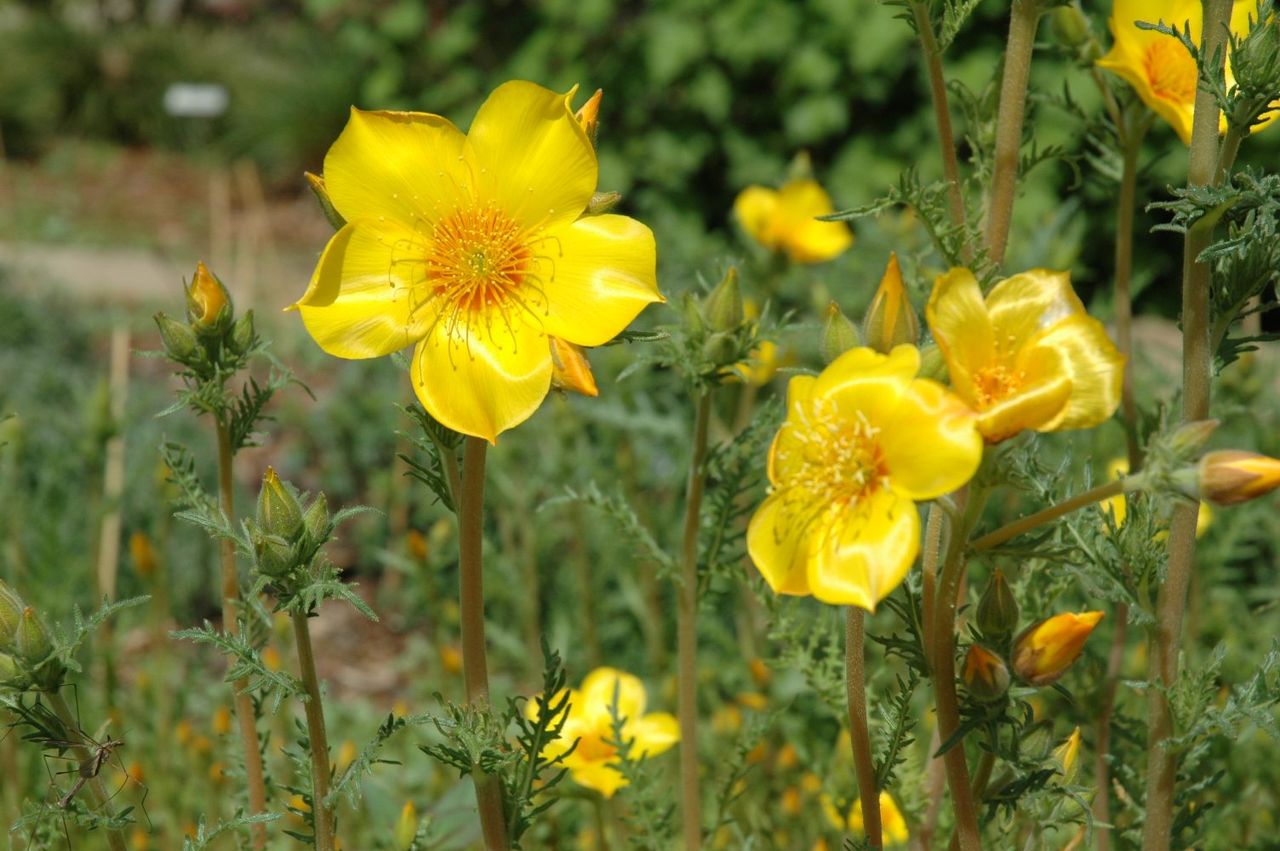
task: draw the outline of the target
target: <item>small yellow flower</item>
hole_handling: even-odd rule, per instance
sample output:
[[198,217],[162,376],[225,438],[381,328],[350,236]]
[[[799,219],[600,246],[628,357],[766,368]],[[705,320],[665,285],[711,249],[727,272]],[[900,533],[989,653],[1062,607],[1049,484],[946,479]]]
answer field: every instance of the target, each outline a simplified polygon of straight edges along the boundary
[[271,645],[267,645],[261,652],[261,659],[264,666],[271,671],[280,671],[284,662],[278,649]]
[[407,801],[401,811],[395,830],[395,846],[398,851],[410,851],[417,836],[419,825],[418,814],[412,801]]
[[[1161,21],[1181,29],[1188,26],[1191,40],[1198,44],[1201,36],[1202,10],[1199,0],[1115,0],[1109,22],[1114,41],[1111,51],[1096,61],[1098,66],[1113,72],[1129,83],[1148,106],[1172,126],[1184,143],[1190,143],[1198,75],[1195,61],[1180,40],[1157,32],[1138,28],[1135,23]],[[1231,30],[1240,37],[1248,32],[1249,13],[1256,12],[1255,0],[1236,0],[1231,19]],[[1272,109],[1253,128],[1254,133],[1275,119],[1278,111]],[[1226,69],[1226,83],[1228,90],[1235,83],[1229,57]]]
[[734,211],[746,232],[766,249],[784,251],[793,263],[819,263],[834,259],[852,245],[853,237],[847,225],[842,222],[819,222],[816,217],[835,213],[830,197],[818,183],[808,178],[788,182],[778,190],[756,185],[749,186],[738,195],[734,203]]
[[297,307],[308,331],[324,351],[343,358],[377,358],[415,344],[410,377],[419,400],[436,419],[453,430],[489,440],[530,417],[550,391],[553,368],[549,336],[581,346],[600,346],[620,333],[646,305],[663,300],[656,286],[656,251],[652,233],[642,223],[616,214],[582,216],[596,189],[598,166],[594,147],[569,105],[575,90],[562,95],[528,82],[512,81],[497,88],[482,105],[466,136],[445,118],[425,113],[352,111],[349,122],[326,156],[323,179],[331,201],[347,223],[331,238]]
[[1219,505],[1229,505],[1251,500],[1264,495],[1280,487],[1280,460],[1255,453],[1235,450],[1219,450],[1208,453],[1202,457],[1198,467],[1199,491],[1201,496]]
[[334,768],[337,775],[341,775],[354,762],[358,755],[358,749],[354,741],[348,739],[343,741],[337,753],[334,763]]
[[1098,611],[1077,613],[1066,613],[1054,616],[1036,623],[1026,629],[1015,639],[1012,657],[1014,670],[1021,679],[1034,686],[1048,685],[1060,678],[1081,654],[1085,642],[1105,613]]
[[[577,740],[577,746],[563,762],[574,782],[609,798],[628,781],[617,767],[619,759],[614,739],[613,707],[616,696],[616,712],[622,720],[620,731],[623,742],[631,742],[630,758],[637,760],[657,755],[671,748],[679,739],[678,725],[674,716],[666,713],[645,713],[647,699],[644,685],[635,675],[604,666],[589,673],[579,689],[569,691],[570,710],[559,739],[549,744],[543,754],[549,759],[567,751]],[[526,711],[537,711],[531,700]]]
[[919,549],[920,527],[915,501],[935,498],[964,484],[976,471],[983,449],[973,413],[955,396],[936,382],[916,378],[920,355],[914,347],[900,346],[885,356],[865,347],[848,350],[817,377],[792,377],[788,387],[788,415],[770,447],[767,471],[773,490],[751,518],[747,546],[753,561],[775,593],[812,595],[827,603],[857,605],[870,611],[903,580]]
[[800,790],[796,787],[788,787],[783,790],[780,803],[783,813],[790,817],[796,817],[801,813],[803,808],[802,797]]
[[451,644],[445,644],[440,646],[439,653],[442,669],[446,672],[452,674],[458,674],[462,669],[462,655],[459,647]]
[[[883,839],[887,847],[903,845],[909,841],[909,834],[905,818],[890,794],[886,791],[880,791],[879,799]],[[865,831],[861,799],[855,799],[846,815],[841,813],[834,800],[830,795],[824,793],[819,800],[828,822],[834,829],[861,836]]]
[[150,847],[150,839],[146,830],[140,826],[135,826],[131,832],[130,837],[130,847],[131,851],[149,851]]
[[421,531],[414,529],[410,529],[406,535],[406,545],[409,553],[416,562],[425,563],[428,559],[430,553],[430,549],[426,538]]
[[1102,324],[1088,315],[1071,287],[1068,273],[1037,269],[1013,276],[997,283],[984,299],[975,276],[967,269],[954,268],[938,278],[926,309],[928,323],[947,364],[954,391],[978,413],[978,428],[989,443],[997,443],[1027,429],[1046,432],[1093,427],[1108,419],[1119,405],[1124,359],[1107,336]]

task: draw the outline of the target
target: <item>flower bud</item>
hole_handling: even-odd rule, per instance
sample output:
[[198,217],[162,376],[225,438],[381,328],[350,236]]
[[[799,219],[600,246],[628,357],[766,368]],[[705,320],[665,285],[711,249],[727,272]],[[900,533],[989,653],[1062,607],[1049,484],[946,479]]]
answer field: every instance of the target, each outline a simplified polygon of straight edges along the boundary
[[269,534],[279,536],[287,540],[292,540],[302,527],[302,511],[298,501],[291,488],[281,481],[272,467],[268,467],[260,492],[257,509],[257,520],[260,527]]
[[835,301],[831,301],[828,306],[820,343],[820,352],[825,364],[829,364],[845,352],[859,345],[860,341],[856,326],[841,310]]
[[586,211],[586,215],[598,215],[606,213],[612,210],[622,199],[622,195],[616,191],[606,191],[604,192],[595,192],[588,203]]
[[318,201],[322,211],[328,221],[334,229],[338,230],[345,226],[346,222],[345,218],[336,210],[329,196],[323,177],[307,172],[303,172],[308,184]]
[[238,354],[246,354],[253,346],[255,339],[255,330],[252,310],[248,311],[236,321],[231,331],[230,344],[233,351]]
[[21,599],[7,584],[0,580],[0,651],[13,649],[18,627],[21,622],[25,605]]
[[599,392],[589,362],[581,348],[560,338],[549,336],[552,365],[552,386],[557,389],[574,392],[587,397],[597,397]]
[[415,843],[419,827],[419,821],[416,809],[411,801],[407,801],[402,809],[395,830],[395,848],[399,851],[411,851]]
[[157,567],[157,558],[150,540],[146,534],[140,531],[135,531],[130,535],[129,542],[130,555],[135,569],[142,578],[149,578],[155,574]]
[[[1190,457],[1197,454],[1219,426],[1219,421],[1215,419],[1206,419],[1183,424],[1177,428],[1169,438],[1169,449],[1176,456],[1182,458]],[[1127,462],[1121,474],[1128,473]]]
[[[722,366],[731,366],[730,361],[734,358],[736,348],[733,337],[729,332],[714,332],[707,337],[702,350],[702,355],[704,359],[714,364]],[[728,377],[733,375],[731,370],[725,375]]]
[[14,648],[18,657],[29,666],[35,667],[47,659],[53,650],[52,639],[32,607],[28,606],[23,609],[14,641]]
[[202,262],[198,262],[196,272],[186,291],[188,319],[196,332],[203,335],[215,336],[225,331],[231,317],[232,309],[229,292],[216,276],[212,274]]
[[1053,761],[1063,777],[1062,782],[1068,784],[1073,782],[1078,772],[1078,758],[1081,742],[1081,732],[1078,725],[1069,737],[1053,751],[1052,756]]
[[1086,640],[1103,616],[1103,612],[1092,611],[1080,613],[1065,613],[1037,622],[1019,634],[1014,643],[1012,660],[1015,673],[1024,681],[1036,687],[1053,683],[1067,671],[1080,655]]
[[294,550],[288,541],[276,535],[263,535],[254,540],[255,566],[259,573],[272,578],[280,578],[286,575],[294,568],[296,561]]
[[20,690],[25,689],[28,684],[28,679],[25,673],[14,658],[0,651],[0,688],[6,688]]
[[886,354],[899,344],[915,345],[919,338],[919,321],[911,305],[902,279],[900,267],[896,255],[891,253],[889,261],[877,291],[873,298],[864,322],[864,335],[867,345],[877,351]]
[[992,574],[978,604],[976,615],[977,626],[984,636],[994,639],[1012,634],[1018,625],[1019,612],[1017,603],[1001,570],[997,568]]
[[948,371],[945,359],[939,347],[935,344],[929,344],[920,348],[920,359],[921,365],[917,377],[930,379],[943,383],[947,383]]
[[1208,453],[1202,457],[1197,468],[1199,498],[1221,505],[1229,505],[1247,501],[1268,493],[1280,486],[1280,460],[1255,453],[1235,450],[1219,450]]
[[[1265,107],[1280,89],[1280,20],[1273,13],[1266,21],[1257,21],[1252,13],[1249,18],[1252,25],[1245,37],[1241,39],[1231,56],[1231,67],[1240,91],[1247,96],[1263,96],[1261,102],[1254,105]],[[1255,8],[1251,2],[1250,9]]]
[[598,89],[576,113],[575,117],[582,127],[592,145],[596,145],[599,121],[598,122],[599,110],[603,95],[603,89]]
[[190,326],[173,319],[162,312],[158,312],[153,318],[157,325],[166,354],[171,358],[180,362],[187,358],[194,352],[196,345],[196,337]]
[[303,525],[310,540],[316,543],[321,543],[328,539],[331,529],[331,518],[325,495],[322,491],[314,499],[303,515]]
[[973,644],[969,648],[965,660],[962,674],[966,687],[973,698],[979,702],[988,703],[1001,699],[1008,690],[1011,680],[1008,668],[1002,659],[996,654],[977,644]]
[[702,314],[702,309],[696,297],[691,292],[685,292],[682,302],[682,310],[685,329],[689,337],[695,339],[699,338],[706,333],[706,327]]
[[712,331],[723,332],[733,332],[744,322],[744,305],[738,281],[738,273],[735,267],[730,267],[719,284],[715,287],[705,300],[703,307],[706,320]]
[[1051,20],[1054,32],[1063,45],[1069,47],[1080,47],[1084,45],[1092,38],[1089,21],[1080,8],[1073,5],[1055,7],[1051,13]]

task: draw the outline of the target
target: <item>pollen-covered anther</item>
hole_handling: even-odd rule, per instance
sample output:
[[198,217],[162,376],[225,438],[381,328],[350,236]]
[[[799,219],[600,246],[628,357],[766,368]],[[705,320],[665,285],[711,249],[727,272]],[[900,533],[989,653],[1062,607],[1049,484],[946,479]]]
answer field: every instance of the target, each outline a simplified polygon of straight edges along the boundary
[[888,472],[879,443],[879,429],[871,424],[860,411],[853,419],[843,418],[830,405],[815,405],[808,423],[802,427],[794,428],[794,446],[800,463],[793,466],[784,462],[778,466],[792,471],[785,481],[779,482],[779,489],[794,489],[807,495],[820,497],[828,505],[853,505],[882,486],[887,486]]
[[438,222],[433,229],[425,257],[426,281],[433,297],[443,299],[452,311],[460,310],[474,312],[497,306],[519,298],[521,290],[536,279],[536,257],[520,226],[501,210],[491,206],[480,206],[461,209]]
[[1025,374],[1017,370],[1011,370],[1002,364],[996,363],[979,370],[972,378],[979,400],[984,408],[1017,392],[1025,381]]

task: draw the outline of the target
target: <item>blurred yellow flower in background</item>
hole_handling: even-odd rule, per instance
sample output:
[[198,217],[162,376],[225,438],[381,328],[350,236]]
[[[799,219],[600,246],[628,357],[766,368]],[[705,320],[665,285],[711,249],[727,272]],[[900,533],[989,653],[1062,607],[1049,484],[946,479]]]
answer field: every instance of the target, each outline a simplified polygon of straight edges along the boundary
[[785,252],[792,262],[808,264],[828,261],[840,255],[853,244],[853,236],[846,223],[817,221],[817,217],[835,213],[829,194],[816,182],[810,179],[799,179],[787,182],[778,190],[756,185],[748,186],[735,198],[734,211],[743,228],[757,243],[770,250]]
[[[1179,40],[1158,32],[1138,28],[1137,21],[1153,23],[1162,21],[1181,30],[1188,26],[1190,38],[1198,44],[1201,38],[1202,10],[1200,0],[1115,0],[1109,22],[1114,42],[1109,52],[1097,60],[1097,65],[1116,74],[1127,82],[1150,108],[1171,125],[1185,144],[1190,144],[1195,97],[1198,85],[1198,74],[1195,60]],[[1238,0],[1232,8],[1231,31],[1240,37],[1247,33],[1250,13],[1256,13],[1255,0]],[[1278,111],[1272,109],[1253,128],[1254,133],[1275,119]],[[1235,81],[1229,57],[1226,66],[1226,85],[1229,91]],[[1226,129],[1225,117],[1222,122],[1222,131]]]
[[752,517],[748,531],[748,549],[753,561],[775,593],[812,595],[827,603],[856,605],[870,611],[901,582],[918,553],[920,529],[915,501],[933,499],[964,484],[976,470],[982,454],[982,441],[974,426],[975,417],[962,401],[936,382],[918,378],[919,352],[912,346],[899,346],[885,356],[868,348],[851,349],[829,365],[819,376],[794,376],[788,385],[787,418],[771,444],[768,463],[771,492]]
[[733,373],[744,383],[759,387],[767,385],[774,377],[779,369],[793,365],[796,361],[795,355],[788,350],[781,348],[773,341],[763,340],[751,351],[747,360],[738,363],[733,366]]
[[[905,845],[909,839],[907,823],[901,811],[892,797],[887,791],[881,791],[879,797],[883,837],[886,847]],[[855,798],[847,814],[842,813],[831,796],[824,793],[821,797],[820,802],[827,821],[834,829],[856,835],[862,835],[865,831],[861,800]]]
[[[569,689],[569,714],[559,738],[547,746],[543,756],[553,758],[577,745],[563,763],[575,782],[608,798],[628,782],[618,767],[619,757],[615,741],[613,713],[616,695],[616,713],[622,720],[620,734],[623,742],[631,742],[630,759],[637,760],[657,755],[672,747],[679,739],[678,723],[674,716],[666,713],[645,713],[647,698],[643,683],[633,675],[610,667],[600,667],[588,674],[578,690]],[[531,713],[537,709],[531,700],[525,710]]]
[[[1104,511],[1110,513],[1117,528],[1123,526],[1127,517],[1127,503],[1125,495],[1118,495],[1102,501],[1098,506]],[[1212,525],[1213,512],[1209,503],[1201,501],[1199,505],[1196,528],[1196,538],[1202,537]],[[1107,468],[1108,478],[1113,481],[1118,480],[1129,473],[1128,459],[1120,457],[1109,462]],[[1156,532],[1155,539],[1159,540],[1167,537],[1167,531]]]
[[446,119],[428,113],[352,111],[349,122],[324,159],[325,190],[346,224],[331,238],[297,307],[310,334],[326,352],[349,359],[388,355],[415,343],[410,374],[416,395],[429,413],[452,430],[490,440],[531,416],[549,392],[553,369],[550,336],[581,346],[600,346],[621,332],[647,304],[662,301],[655,278],[656,250],[651,230],[631,218],[613,214],[582,216],[596,189],[598,167],[594,147],[569,105],[576,89],[562,95],[523,80],[500,85],[481,106],[466,136]]
[[978,428],[989,443],[997,443],[1027,429],[1046,432],[1093,427],[1108,419],[1119,405],[1124,359],[1109,339],[1101,323],[1089,316],[1071,287],[1068,273],[1036,269],[997,282],[984,299],[976,277],[968,269],[954,268],[938,278],[926,309],[928,323],[946,362],[955,392],[978,413]]

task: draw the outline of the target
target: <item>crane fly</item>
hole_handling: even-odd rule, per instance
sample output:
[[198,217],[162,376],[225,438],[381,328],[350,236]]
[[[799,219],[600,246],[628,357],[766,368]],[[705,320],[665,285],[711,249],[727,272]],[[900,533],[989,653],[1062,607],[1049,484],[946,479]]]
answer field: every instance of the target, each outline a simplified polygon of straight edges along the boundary
[[[59,800],[58,805],[61,809],[66,809],[74,797],[88,782],[97,777],[114,750],[124,746],[124,742],[120,740],[108,740],[100,743],[92,742],[91,751],[86,758],[82,758],[79,763],[77,780],[71,789]],[[57,745],[65,744],[71,747],[84,748],[84,745],[74,745],[70,743],[56,742]]]

